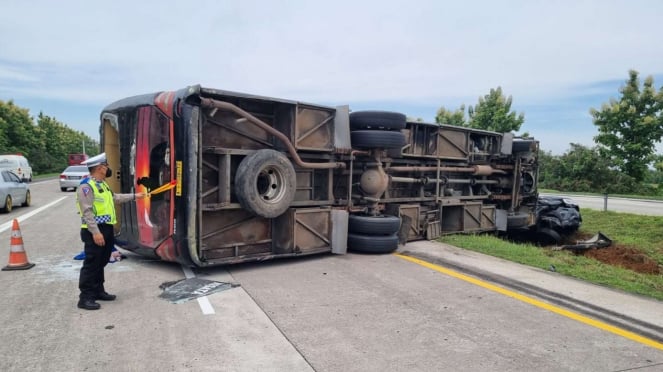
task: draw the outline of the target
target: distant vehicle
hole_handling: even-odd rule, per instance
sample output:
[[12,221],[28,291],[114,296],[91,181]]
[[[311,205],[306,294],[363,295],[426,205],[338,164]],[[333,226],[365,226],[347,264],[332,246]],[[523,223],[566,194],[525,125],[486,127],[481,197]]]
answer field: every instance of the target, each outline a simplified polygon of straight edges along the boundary
[[13,171],[12,172],[16,175],[23,181],[32,182],[32,169],[27,159],[23,156],[19,154],[8,154],[6,155],[0,155],[0,169]]
[[28,184],[24,182],[15,174],[9,170],[4,169],[0,171],[0,209],[7,213],[11,212],[15,205],[29,206],[31,202],[31,197]]
[[82,163],[84,161],[88,159],[88,155],[87,154],[79,153],[71,153],[73,154],[68,154],[68,165],[78,165]]
[[66,168],[60,175],[59,179],[60,189],[64,192],[71,188],[75,191],[79,185],[82,179],[89,175],[89,171],[87,167],[83,165],[74,165]]

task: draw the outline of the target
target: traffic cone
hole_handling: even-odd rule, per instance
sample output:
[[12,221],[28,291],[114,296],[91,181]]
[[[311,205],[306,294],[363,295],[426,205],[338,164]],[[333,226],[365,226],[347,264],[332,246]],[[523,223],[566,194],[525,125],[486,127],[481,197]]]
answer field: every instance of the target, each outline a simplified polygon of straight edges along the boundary
[[21,233],[17,219],[14,219],[11,233],[9,262],[8,265],[1,269],[4,271],[13,270],[24,270],[32,268],[36,264],[29,263],[26,253],[23,246],[23,242]]

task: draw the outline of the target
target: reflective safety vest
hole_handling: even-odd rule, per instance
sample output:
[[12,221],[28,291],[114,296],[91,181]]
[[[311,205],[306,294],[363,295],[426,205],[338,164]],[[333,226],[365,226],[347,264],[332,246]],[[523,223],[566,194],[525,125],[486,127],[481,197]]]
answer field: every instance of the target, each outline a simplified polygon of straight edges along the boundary
[[[112,193],[108,185],[104,182],[99,183],[89,178],[81,182],[81,185],[87,183],[93,191],[94,197],[93,210],[97,224],[109,224],[113,225],[117,222]],[[80,205],[77,199],[77,205],[82,222],[81,228],[87,228],[87,225],[82,217],[84,215],[80,209]]]

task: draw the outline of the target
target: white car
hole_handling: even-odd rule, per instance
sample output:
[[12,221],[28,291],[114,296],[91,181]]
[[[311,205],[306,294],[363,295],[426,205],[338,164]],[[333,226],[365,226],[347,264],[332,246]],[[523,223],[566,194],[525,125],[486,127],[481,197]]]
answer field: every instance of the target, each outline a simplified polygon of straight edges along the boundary
[[28,161],[24,156],[20,155],[10,155],[0,155],[0,169],[5,170],[10,170],[19,177],[22,181],[32,182],[32,169]]
[[31,202],[31,197],[28,184],[24,182],[14,173],[8,170],[0,170],[0,209],[7,213],[11,212],[14,206],[29,206]]
[[60,189],[64,192],[71,188],[75,191],[80,184],[82,179],[89,176],[89,171],[87,167],[83,165],[74,165],[66,168],[60,175],[59,179]]

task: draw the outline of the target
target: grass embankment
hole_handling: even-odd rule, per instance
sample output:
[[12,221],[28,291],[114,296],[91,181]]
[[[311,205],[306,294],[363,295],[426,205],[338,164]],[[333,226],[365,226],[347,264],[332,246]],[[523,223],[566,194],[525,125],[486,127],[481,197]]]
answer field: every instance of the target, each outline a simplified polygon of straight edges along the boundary
[[[475,251],[534,267],[548,270],[553,266],[558,273],[590,282],[657,299],[663,301],[663,274],[642,274],[617,266],[610,265],[588,257],[568,251],[554,250],[529,244],[514,243],[489,235],[452,235],[441,237],[439,241],[466,249]],[[663,216],[646,216],[623,213],[609,212],[581,209],[583,220],[580,233],[584,235],[593,235],[600,230],[616,243],[633,249],[663,266]]]
[[33,177],[33,181],[37,181],[42,180],[57,178],[58,177],[60,173],[48,173],[46,174],[34,175]]

